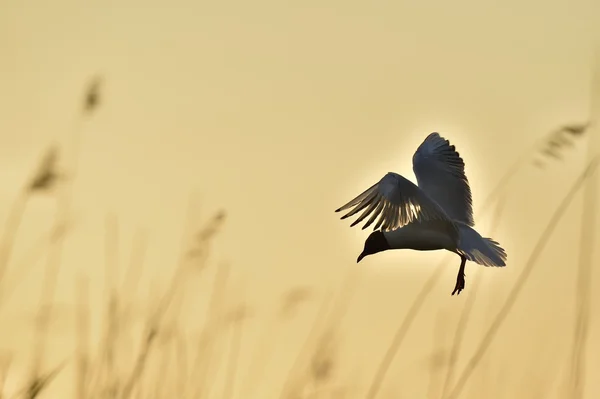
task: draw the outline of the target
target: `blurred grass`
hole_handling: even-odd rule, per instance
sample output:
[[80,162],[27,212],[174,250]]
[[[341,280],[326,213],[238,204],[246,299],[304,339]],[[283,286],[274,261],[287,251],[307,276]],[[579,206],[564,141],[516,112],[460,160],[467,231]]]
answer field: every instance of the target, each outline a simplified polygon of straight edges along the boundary
[[[211,245],[226,222],[226,212],[218,211],[202,225],[195,225],[190,214],[196,202],[191,197],[179,257],[174,264],[170,281],[161,292],[154,292],[143,330],[135,330],[130,322],[139,281],[143,274],[146,243],[144,233],[138,230],[131,245],[131,257],[126,268],[119,264],[121,246],[118,215],[107,214],[105,229],[105,308],[101,317],[103,334],[96,346],[92,340],[88,277],[84,275],[74,277],[76,295],[74,308],[76,351],[59,364],[48,365],[45,360],[56,281],[62,261],[62,248],[70,230],[70,205],[77,173],[78,147],[87,123],[103,102],[101,77],[94,77],[86,88],[67,152],[54,143],[44,155],[36,172],[20,191],[7,220],[0,245],[0,306],[7,302],[18,283],[27,277],[27,267],[43,254],[47,255],[46,274],[40,298],[28,383],[11,397],[44,398],[55,378],[68,365],[74,366],[74,391],[77,399],[108,398],[155,398],[253,398],[259,384],[281,386],[279,399],[319,398],[406,398],[384,389],[389,371],[425,302],[441,278],[440,267],[434,269],[403,317],[379,364],[363,366],[364,373],[375,372],[366,386],[358,386],[339,373],[342,351],[352,351],[341,344],[344,334],[343,320],[349,311],[358,276],[351,269],[336,296],[331,292],[324,296],[310,286],[290,287],[271,309],[253,309],[251,302],[239,288],[232,296],[229,264],[210,262]],[[453,334],[449,333],[449,316],[438,312],[438,331],[434,334],[432,362],[428,365],[429,380],[428,397],[445,399],[503,397],[501,388],[489,388],[486,394],[476,390],[465,396],[464,389],[518,298],[551,233],[579,190],[593,173],[596,154],[591,154],[587,166],[549,222],[524,266],[509,262],[509,266],[522,269],[502,308],[476,347],[464,339],[485,269],[477,268]],[[532,164],[545,168],[553,162],[564,161],[567,152],[583,138],[589,139],[592,123],[564,126],[543,137],[519,156],[483,203],[481,214],[495,205],[492,226],[486,234],[492,237],[502,214],[512,179]],[[273,381],[265,371],[281,335],[295,318],[297,309],[320,298],[321,302],[307,336],[291,365],[281,365],[289,370],[284,381]],[[53,194],[57,205],[55,219],[49,234],[33,245],[23,261],[14,263],[12,253],[29,199],[42,192]],[[186,282],[192,275],[205,277],[211,268],[216,269],[203,325],[199,333],[190,335],[185,329],[181,311],[187,300]],[[583,398],[582,333],[581,313],[574,327],[576,341],[570,373],[575,397]],[[264,329],[253,349],[250,367],[240,368],[240,352],[245,349],[245,327],[250,318],[257,318]],[[552,394],[543,380],[531,378],[524,381],[522,390],[504,397],[545,398]],[[8,398],[2,391],[11,367],[12,355],[0,358],[0,399]],[[589,298],[585,292],[578,306],[589,312]],[[62,153],[68,153],[69,159],[63,170],[59,165]],[[472,357],[463,356],[468,346],[476,348]],[[468,359],[464,370],[458,370],[461,358]],[[126,269],[123,279],[119,282],[117,270]],[[592,260],[587,249],[587,267],[591,268]],[[444,341],[445,336],[453,337],[448,348]]]

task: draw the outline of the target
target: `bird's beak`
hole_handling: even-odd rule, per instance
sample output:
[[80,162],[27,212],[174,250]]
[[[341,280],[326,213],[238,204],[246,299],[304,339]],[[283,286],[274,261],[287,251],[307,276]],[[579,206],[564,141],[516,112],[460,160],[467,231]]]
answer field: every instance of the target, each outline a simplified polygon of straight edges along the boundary
[[357,261],[358,264],[366,255],[364,252],[364,251],[358,256]]

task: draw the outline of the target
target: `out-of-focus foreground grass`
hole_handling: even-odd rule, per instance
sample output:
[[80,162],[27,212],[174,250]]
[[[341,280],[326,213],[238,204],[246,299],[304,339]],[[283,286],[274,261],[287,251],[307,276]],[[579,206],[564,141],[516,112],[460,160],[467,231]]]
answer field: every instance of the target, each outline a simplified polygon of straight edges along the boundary
[[[141,311],[135,294],[140,276],[144,273],[145,244],[141,236],[133,241],[131,262],[117,274],[119,218],[110,214],[106,220],[105,255],[105,288],[107,299],[102,315],[91,315],[88,296],[89,282],[86,276],[73,276],[77,297],[72,313],[75,320],[76,352],[64,354],[64,363],[49,365],[46,361],[57,277],[62,261],[62,242],[71,232],[70,200],[72,183],[77,177],[78,143],[81,130],[76,129],[71,142],[50,148],[30,180],[26,182],[6,221],[0,244],[0,306],[8,300],[29,262],[17,262],[12,256],[21,220],[32,197],[44,192],[57,198],[56,215],[47,237],[32,246],[31,256],[45,255],[44,279],[36,321],[29,375],[17,384],[11,382],[11,353],[5,354],[0,365],[0,398],[60,397],[51,390],[54,380],[70,368],[76,398],[253,398],[258,384],[278,386],[281,399],[318,398],[401,398],[403,393],[385,389],[389,366],[402,350],[404,340],[425,300],[440,276],[434,272],[405,312],[397,314],[398,328],[379,364],[363,365],[362,370],[373,375],[367,386],[359,387],[336,373],[344,333],[339,321],[348,311],[350,283],[342,286],[342,292],[333,300],[306,286],[288,287],[282,297],[272,303],[272,309],[254,309],[251,298],[244,298],[243,291],[230,289],[229,266],[209,258],[211,246],[226,221],[226,211],[217,212],[200,226],[189,225],[185,231],[180,257],[173,262],[171,280],[147,301]],[[480,274],[476,274],[466,291],[467,299],[458,319],[451,322],[441,313],[433,342],[431,359],[423,370],[428,376],[428,398],[536,398],[555,397],[558,389],[563,397],[583,398],[585,345],[590,311],[589,287],[585,285],[593,259],[582,256],[579,262],[581,284],[572,355],[560,384],[551,386],[548,381],[525,375],[520,391],[506,392],[500,382],[476,384],[477,389],[464,389],[474,372],[494,373],[494,357],[484,357],[506,317],[511,310],[555,227],[575,196],[594,176],[595,158],[591,153],[586,169],[572,187],[555,194],[565,198],[554,214],[548,216],[548,225],[540,228],[541,236],[525,263],[511,266],[522,270],[496,315],[492,315],[489,329],[465,343],[465,333],[480,282]],[[569,148],[591,138],[590,124],[559,128],[525,151],[520,159],[510,168],[485,202],[482,212],[490,211],[495,222],[501,217],[506,190],[513,177],[526,167],[542,167],[563,157]],[[290,370],[284,380],[273,380],[263,369],[275,350],[270,345],[290,324],[297,309],[311,302],[317,311],[305,342],[296,349],[298,355],[293,363],[279,366]],[[206,307],[206,311],[197,315],[202,327],[199,332],[185,325],[189,320],[181,317],[182,309],[192,301],[190,275],[212,279],[208,303],[192,305]],[[87,88],[79,118],[84,121],[102,104],[101,81],[95,78]],[[266,327],[256,343],[243,341],[245,325],[250,320]],[[250,366],[240,366],[239,356],[244,344],[252,354]],[[594,212],[595,197],[590,191],[587,212]],[[593,245],[582,241],[582,254],[589,254]],[[92,339],[93,328],[101,330],[100,339]],[[596,215],[587,213],[585,217],[594,219]],[[100,318],[100,324],[92,322],[92,318]]]

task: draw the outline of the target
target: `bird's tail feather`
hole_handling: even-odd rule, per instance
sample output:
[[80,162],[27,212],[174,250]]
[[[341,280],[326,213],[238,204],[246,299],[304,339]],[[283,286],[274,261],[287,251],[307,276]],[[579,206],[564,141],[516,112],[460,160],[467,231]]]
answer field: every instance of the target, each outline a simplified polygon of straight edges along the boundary
[[505,251],[498,242],[490,238],[481,237],[475,230],[468,226],[460,224],[461,236],[459,248],[459,252],[463,255],[470,261],[475,262],[481,265],[491,267],[502,267],[506,266],[507,255]]

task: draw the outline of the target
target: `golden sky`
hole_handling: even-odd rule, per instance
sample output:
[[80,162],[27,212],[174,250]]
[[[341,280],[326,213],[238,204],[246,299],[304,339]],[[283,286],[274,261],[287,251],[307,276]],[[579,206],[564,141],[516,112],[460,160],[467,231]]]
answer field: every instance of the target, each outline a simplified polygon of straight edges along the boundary
[[[84,127],[73,205],[74,232],[67,239],[56,299],[67,323],[57,322],[51,366],[72,353],[69,303],[73,303],[75,278],[83,273],[90,277],[90,296],[98,309],[103,299],[105,218],[110,213],[118,215],[121,262],[126,263],[136,230],[145,233],[149,244],[139,298],[149,298],[151,284],[163,284],[179,251],[190,194],[196,195],[200,221],[222,208],[227,212],[226,226],[215,243],[213,261],[231,264],[234,302],[241,295],[257,312],[245,335],[240,367],[245,370],[252,347],[280,295],[292,286],[311,286],[323,297],[340,288],[349,271],[356,287],[343,324],[343,365],[340,380],[365,393],[378,362],[411,302],[444,254],[395,251],[368,258],[357,267],[355,261],[368,234],[332,212],[391,170],[413,179],[411,154],[429,132],[438,131],[455,145],[464,159],[476,210],[509,165],[540,136],[565,123],[586,121],[590,114],[590,87],[593,47],[599,36],[600,3],[594,0],[420,1],[222,1],[5,1],[0,2],[0,214],[5,218],[19,188],[49,143],[65,141],[72,134],[83,89],[91,76],[103,76],[103,103]],[[580,211],[577,201],[557,230],[493,346],[490,369],[512,399],[520,395],[524,372],[554,384],[564,377],[571,341]],[[509,252],[506,269],[481,269],[484,280],[466,337],[464,363],[504,300],[545,223],[582,166],[585,153],[580,146],[543,172],[531,167],[518,176],[495,237]],[[412,329],[383,389],[412,398],[427,397],[427,365],[437,324],[451,325],[441,339],[448,345],[479,266],[468,263],[466,296],[450,297],[459,260],[453,257]],[[25,353],[28,349],[44,264],[41,260],[19,287],[0,319],[14,326],[1,332],[3,350]],[[279,349],[264,371],[270,377],[256,389],[254,398],[274,398],[319,305],[315,301],[280,337]],[[22,258],[52,220],[52,200],[36,197],[24,220],[15,258]],[[600,370],[600,339],[597,321],[589,339],[588,398],[599,393],[600,384],[591,380]],[[490,228],[490,217],[479,217],[475,224],[483,236]],[[206,299],[209,284],[198,276],[199,297]],[[73,384],[63,378],[57,385],[71,390]],[[250,399],[238,388],[235,398]]]

